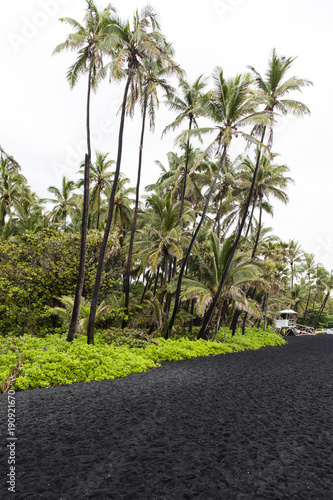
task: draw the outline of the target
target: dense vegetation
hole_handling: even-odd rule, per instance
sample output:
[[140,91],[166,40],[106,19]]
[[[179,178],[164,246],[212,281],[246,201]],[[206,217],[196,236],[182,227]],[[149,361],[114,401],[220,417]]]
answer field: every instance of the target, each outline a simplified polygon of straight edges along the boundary
[[119,332],[114,338],[119,343],[122,339],[123,345],[116,346],[108,332],[96,334],[95,345],[86,345],[84,336],[78,335],[72,343],[67,343],[65,339],[53,334],[41,339],[35,336],[27,335],[20,338],[12,338],[8,337],[1,340],[0,363],[1,368],[0,377],[2,384],[1,391],[5,392],[11,387],[17,390],[63,384],[69,384],[80,381],[93,381],[111,379],[118,377],[123,377],[131,373],[143,372],[159,365],[160,362],[235,352],[248,349],[257,349],[264,346],[273,346],[285,343],[281,336],[272,331],[262,331],[253,329],[248,331],[246,336],[240,335],[231,336],[230,331],[226,332],[226,341],[221,343],[202,340],[193,341],[187,338],[176,338],[167,340],[163,338],[157,338],[153,343],[142,340],[141,344],[135,343],[135,347],[129,347],[129,338],[140,342],[140,338],[136,336],[134,332]]
[[[77,52],[77,58],[66,74],[72,88],[82,74],[87,79],[87,152],[78,168],[78,179],[63,178],[61,186],[49,186],[50,198],[42,200],[31,190],[15,158],[1,148],[0,169],[0,328],[2,337],[10,336],[13,346],[40,341],[29,336],[15,342],[14,336],[29,335],[46,338],[66,327],[71,342],[80,331],[87,335],[88,344],[93,344],[95,327],[100,331],[124,328],[140,329],[142,335],[169,338],[175,335],[211,339],[219,335],[222,327],[229,327],[234,335],[237,328],[262,327],[265,331],[281,308],[291,307],[298,312],[300,324],[333,326],[332,277],[297,241],[284,242],[262,223],[263,212],[273,215],[273,201],[288,202],[289,167],[281,163],[274,147],[273,132],[280,115],[291,113],[301,117],[310,112],[304,103],[292,98],[310,81],[290,75],[294,59],[272,52],[265,75],[261,76],[253,67],[246,73],[227,79],[219,66],[215,69],[210,80],[201,75],[192,83],[186,80],[185,73],[175,61],[172,46],[162,33],[155,12],[150,7],[134,14],[132,23],[121,20],[110,5],[100,12],[92,1],[88,1],[83,25],[70,18],[61,19],[74,31],[55,49],[55,53],[70,49]],[[105,76],[125,82],[120,116],[118,150],[109,152],[90,151],[90,93]],[[165,134],[177,130],[178,144],[167,156],[168,164],[164,165],[157,159],[161,174],[156,182],[146,187],[142,197],[141,176],[146,125],[153,129],[161,98],[175,114],[174,122],[165,126]],[[121,169],[123,134],[126,122],[136,112],[141,112],[142,125],[137,138],[139,146],[137,183],[135,190]],[[59,359],[73,348],[85,353],[81,336],[74,348],[61,343]],[[236,143],[245,152],[233,158],[230,151],[230,143]],[[98,359],[107,348],[98,337],[99,354],[94,350]],[[132,351],[120,350],[116,353],[139,359]],[[149,366],[140,357],[139,370]],[[9,362],[16,356],[9,353]]]

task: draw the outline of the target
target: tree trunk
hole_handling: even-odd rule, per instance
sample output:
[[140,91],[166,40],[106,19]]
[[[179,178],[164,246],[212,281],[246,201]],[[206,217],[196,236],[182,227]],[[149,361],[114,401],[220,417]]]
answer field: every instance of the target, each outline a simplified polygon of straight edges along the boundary
[[90,316],[89,316],[87,340],[89,344],[94,344],[94,329],[98,298],[101,282],[104,260],[107,247],[108,239],[113,217],[115,197],[119,176],[121,163],[123,140],[123,135],[126,109],[127,97],[132,77],[132,70],[129,69],[128,75],[123,98],[120,124],[119,131],[118,148],[116,168],[114,178],[112,189],[109,202],[108,216],[106,222],[104,235],[100,251],[93,294],[91,303]]
[[169,323],[167,331],[166,338],[168,338],[171,332],[177,312],[178,314],[179,307],[179,301],[181,289],[182,280],[185,268],[186,268],[191,252],[193,246],[195,242],[200,229],[204,221],[208,208],[211,197],[214,191],[218,176],[225,159],[228,146],[224,145],[223,151],[220,162],[217,169],[213,183],[208,194],[204,208],[202,213],[201,218],[193,235],[181,267],[179,274],[176,292],[175,298],[175,302],[173,311],[172,316]]
[[[251,186],[248,195],[245,207],[244,212],[237,234],[231,253],[228,260],[220,283],[217,291],[209,308],[204,317],[203,324],[199,333],[198,338],[203,338],[206,332],[207,327],[210,322],[226,281],[228,273],[239,243],[243,229],[246,219],[249,206],[252,198],[261,155],[261,149],[259,149],[257,156],[256,166],[254,171]],[[266,126],[264,126],[262,135],[261,142],[262,144],[264,139],[266,128]]]
[[250,217],[247,229],[245,236],[247,239],[251,225],[254,212],[256,200],[256,198],[254,198],[253,203],[253,204]]
[[323,302],[321,306],[313,323],[313,327],[316,328],[322,314],[328,299],[330,295],[330,289],[326,294]]
[[86,118],[87,148],[87,153],[85,157],[84,186],[84,192],[82,216],[81,235],[80,250],[79,265],[76,288],[72,314],[67,339],[69,343],[74,340],[79,317],[81,300],[83,291],[85,272],[85,267],[87,243],[89,208],[90,167],[91,157],[90,128],[90,106],[91,84],[91,79],[93,58],[90,58],[89,72],[88,77],[87,107]]
[[100,213],[101,196],[101,191],[99,187],[98,192],[98,199],[97,216],[97,222],[96,227],[97,231],[99,229]]
[[251,259],[254,259],[255,255],[258,245],[260,236],[262,220],[262,196],[260,196],[259,209],[259,214],[258,227],[255,244],[252,252]]
[[266,292],[265,297],[265,304],[264,321],[264,331],[266,331],[267,323],[267,316],[268,304],[268,300],[269,296],[268,292]]
[[[123,285],[125,296],[125,314],[128,315],[129,300],[130,288],[130,278],[132,258],[134,239],[137,223],[137,219],[139,202],[140,184],[141,178],[142,160],[143,144],[144,140],[145,126],[147,103],[147,88],[145,92],[143,111],[140,143],[139,150],[139,157],[137,177],[136,192],[135,206],[131,230],[131,234],[129,246],[127,264],[124,275],[123,281]],[[122,328],[126,327],[128,321],[124,319],[122,323]]]
[[[179,219],[181,219],[183,212],[186,190],[187,179],[188,171],[189,154],[190,146],[190,140],[188,136],[187,140],[186,151],[186,157],[184,173],[181,200],[181,204],[179,216]],[[190,114],[189,129],[187,130],[191,131],[193,118]]]

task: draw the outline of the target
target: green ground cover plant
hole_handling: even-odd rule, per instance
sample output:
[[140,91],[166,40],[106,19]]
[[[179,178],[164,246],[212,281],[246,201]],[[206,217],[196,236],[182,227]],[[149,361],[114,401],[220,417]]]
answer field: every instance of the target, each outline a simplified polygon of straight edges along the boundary
[[[224,341],[224,332],[218,332],[217,341],[193,340],[186,338],[172,338],[168,340],[161,338],[152,339],[153,343],[147,341],[142,345],[133,347],[134,331],[123,334],[120,329],[118,338],[114,331],[105,334],[97,333],[95,345],[87,345],[85,336],[78,335],[72,344],[65,341],[65,336],[48,335],[44,338],[27,335],[20,337],[0,337],[0,379],[2,383],[1,392],[6,392],[11,388],[21,390],[63,384],[69,384],[81,381],[85,382],[105,380],[127,376],[131,373],[141,373],[158,366],[161,361],[169,361],[228,353],[250,349],[254,350],[266,346],[275,346],[284,344],[285,340],[280,336],[272,331],[264,331],[252,328],[243,335],[238,332],[233,337],[228,330]],[[126,337],[130,344],[125,342]]]

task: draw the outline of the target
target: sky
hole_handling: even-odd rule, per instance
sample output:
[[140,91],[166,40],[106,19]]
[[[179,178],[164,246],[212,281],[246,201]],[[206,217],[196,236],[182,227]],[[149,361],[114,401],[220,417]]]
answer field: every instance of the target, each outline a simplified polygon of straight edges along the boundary
[[[279,55],[296,57],[289,75],[312,80],[313,86],[289,96],[305,103],[311,109],[311,115],[300,119],[290,116],[282,118],[275,128],[273,151],[279,154],[279,162],[287,165],[294,182],[288,189],[289,202],[287,207],[274,200],[274,217],[265,217],[265,223],[284,241],[297,240],[306,252],[315,254],[316,260],[329,270],[333,269],[332,188],[331,120],[332,102],[329,95],[333,72],[333,34],[331,24],[333,17],[333,3],[329,0],[232,0],[151,0],[150,4],[156,9],[163,32],[175,49],[175,58],[185,71],[187,80],[192,82],[201,74],[209,78],[216,66],[222,67],[226,78],[248,71],[248,66],[254,66],[263,76],[273,47]],[[82,23],[86,5],[85,0],[0,0],[0,52],[2,67],[0,82],[1,114],[0,145],[19,162],[31,188],[42,198],[50,196],[46,188],[52,185],[60,186],[62,177],[77,179],[77,172],[85,153],[85,123],[87,82],[84,76],[72,91],[66,79],[67,70],[77,56],[73,51],[52,56],[53,49],[71,33],[71,27],[58,21],[60,17],[71,17]],[[119,111],[123,89],[123,82],[110,84],[106,80],[92,97],[91,125],[93,151],[109,152],[110,159],[116,159]],[[167,165],[166,153],[174,149],[175,134],[170,133],[160,138],[164,128],[176,117],[161,104],[154,134],[148,134],[145,145],[143,161],[143,186],[156,181],[160,172],[154,161]],[[121,170],[135,185],[140,125],[138,115],[133,121],[127,120],[123,159]],[[112,2],[121,17],[131,19],[133,12],[148,3],[140,0],[116,0]],[[97,7],[104,8],[108,1],[96,0]]]

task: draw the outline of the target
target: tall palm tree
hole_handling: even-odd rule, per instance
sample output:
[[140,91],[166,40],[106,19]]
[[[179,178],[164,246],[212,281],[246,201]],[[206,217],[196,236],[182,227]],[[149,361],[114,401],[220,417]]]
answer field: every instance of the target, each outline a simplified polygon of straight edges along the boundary
[[[132,29],[129,22],[124,23],[120,21],[117,26],[117,36],[120,41],[118,50],[114,55],[110,64],[111,74],[114,78],[121,78],[126,77],[126,82],[123,97],[119,130],[117,159],[114,180],[109,202],[109,206],[104,235],[100,251],[93,294],[92,298],[88,329],[88,344],[94,344],[94,331],[95,317],[107,244],[109,234],[112,222],[114,210],[114,203],[121,164],[123,140],[123,135],[127,102],[130,86],[135,89],[135,80],[142,70],[143,62],[146,58],[150,58],[154,60],[159,58],[166,45],[165,39],[160,31],[155,12],[149,5],[142,11],[141,15],[136,11],[134,16]],[[107,30],[111,36],[115,31],[115,26],[109,26]],[[135,90],[131,94],[135,96]]]
[[[227,80],[225,79],[221,68],[217,68],[213,76],[215,84],[215,90],[201,100],[205,114],[217,125],[213,128],[198,129],[191,131],[192,135],[219,131],[213,142],[206,148],[206,153],[211,152],[215,147],[220,155],[220,160],[210,189],[207,195],[205,205],[199,222],[194,233],[179,273],[178,283],[175,298],[175,303],[173,313],[168,328],[168,335],[170,334],[177,313],[179,308],[179,302],[182,278],[194,243],[208,211],[209,204],[226,157],[229,146],[234,135],[240,135],[248,140],[251,138],[242,131],[242,127],[246,125],[256,123],[269,122],[269,118],[265,115],[256,112],[257,102],[250,92],[251,80],[249,74],[239,75],[232,79]],[[238,245],[240,235],[235,244]]]
[[84,187],[84,195],[82,215],[80,255],[77,282],[72,316],[69,328],[67,340],[71,341],[74,339],[79,316],[80,304],[84,282],[87,241],[89,210],[89,185],[91,154],[90,125],[90,104],[91,88],[96,89],[98,81],[98,75],[103,65],[102,57],[103,53],[106,49],[106,45],[110,48],[110,43],[106,44],[108,38],[110,41],[110,34],[106,35],[106,27],[116,22],[110,18],[115,9],[109,5],[101,12],[99,12],[93,0],[86,0],[87,4],[86,14],[84,20],[84,25],[71,18],[62,18],[60,21],[68,24],[75,29],[75,33],[70,34],[65,41],[57,46],[53,53],[58,53],[64,50],[78,50],[78,56],[76,62],[68,69],[67,78],[72,89],[75,86],[80,74],[88,74],[88,84],[86,108],[86,120],[87,152],[85,156]]
[[[279,165],[272,162],[267,156],[263,155],[260,160],[254,188],[252,203],[253,207],[249,223],[249,228],[251,225],[251,218],[254,212],[254,208],[258,206],[259,214],[257,229],[257,235],[252,254],[252,258],[254,258],[258,245],[262,223],[262,213],[265,208],[267,212],[272,212],[271,208],[269,204],[264,204],[265,200],[269,200],[272,196],[287,205],[288,197],[285,190],[289,182],[293,182],[291,178],[285,175],[290,169],[285,165]],[[249,155],[242,160],[239,166],[241,170],[242,187],[246,192],[251,185],[255,167]],[[271,155],[274,158],[278,155]]]
[[[309,113],[308,107],[301,102],[283,98],[291,91],[300,91],[304,86],[311,85],[310,81],[293,77],[289,78],[285,80],[286,73],[290,68],[294,60],[293,58],[279,57],[274,48],[266,75],[266,80],[252,67],[250,67],[255,77],[255,81],[258,87],[257,96],[260,99],[266,113],[273,119],[276,117],[276,110],[285,115],[290,112],[297,116],[302,116]],[[242,234],[250,203],[252,198],[262,150],[262,146],[258,145],[256,156],[256,164],[251,185],[245,205],[243,216],[239,225],[235,242],[234,250],[230,255],[230,264],[232,260]],[[215,306],[222,291],[227,273],[227,268],[219,287],[210,307],[205,316],[199,337],[203,337],[213,314]],[[270,125],[264,122],[255,124],[253,134],[258,133],[261,137],[260,141],[261,145],[264,143],[267,124],[270,128],[270,135],[267,147],[271,147],[273,138],[273,120]]]
[[[197,119],[200,114],[200,100],[203,96],[203,90],[206,85],[206,79],[201,75],[191,84],[183,78],[180,81],[179,85],[182,95],[178,96],[173,93],[168,92],[168,103],[170,108],[175,111],[180,112],[174,121],[165,128],[162,135],[170,129],[174,130],[183,123],[184,120],[188,120],[188,131],[192,131],[192,126],[198,128]],[[179,216],[181,217],[183,210],[186,190],[190,144],[190,137],[188,134],[186,145],[186,152],[185,167],[183,176],[182,189],[180,212]]]
[[[232,237],[227,238],[221,244],[218,237],[214,232],[210,232],[208,239],[208,247],[205,252],[200,251],[195,257],[191,266],[191,277],[185,277],[182,283],[182,287],[181,296],[182,300],[196,299],[197,304],[197,313],[202,316],[211,301],[216,291],[228,260],[229,254],[233,245]],[[237,309],[241,310],[250,311],[252,314],[259,315],[259,311],[255,304],[251,301],[247,301],[243,290],[243,286],[255,281],[258,282],[260,269],[257,263],[252,261],[248,253],[238,252],[228,272],[228,277],[224,291],[220,298],[216,311],[216,315],[218,319],[218,324],[220,323],[223,307],[226,300],[234,305]],[[170,291],[175,291],[176,285],[176,281],[169,285]]]
[[[129,298],[130,290],[130,276],[131,270],[134,239],[136,228],[139,203],[141,176],[143,148],[144,142],[146,115],[148,110],[150,122],[150,129],[153,130],[155,126],[155,108],[159,106],[159,101],[157,91],[159,87],[163,88],[165,92],[171,93],[173,89],[167,82],[164,77],[175,72],[180,73],[180,68],[173,62],[173,51],[171,46],[166,46],[161,58],[155,61],[150,59],[145,60],[143,73],[139,75],[140,83],[140,90],[142,117],[142,121],[139,151],[139,156],[137,176],[135,205],[134,209],[128,253],[127,262],[123,279],[123,287],[125,295],[125,313],[128,317]],[[124,319],[122,327],[125,328],[128,321]],[[132,104],[134,99],[129,99]]]

